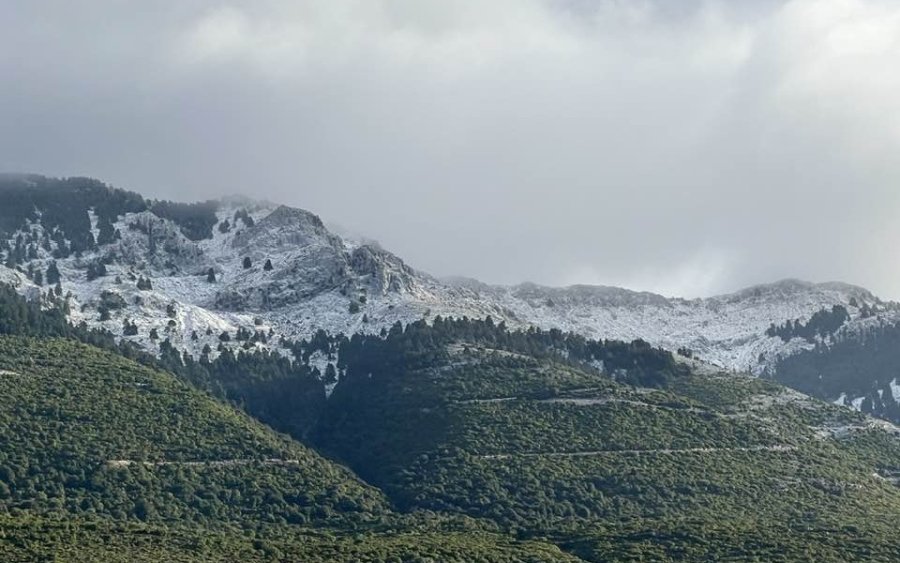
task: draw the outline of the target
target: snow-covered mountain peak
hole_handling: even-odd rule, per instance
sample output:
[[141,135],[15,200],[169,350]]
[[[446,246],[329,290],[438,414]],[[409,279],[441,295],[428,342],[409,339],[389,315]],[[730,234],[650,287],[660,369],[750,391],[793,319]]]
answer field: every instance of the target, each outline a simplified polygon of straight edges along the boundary
[[424,276],[408,266],[397,256],[377,246],[366,244],[352,250],[350,257],[350,265],[352,269],[368,287],[370,292],[385,295],[389,292],[402,293],[413,292],[420,287],[419,278]]
[[712,301],[729,302],[749,301],[782,300],[812,295],[821,296],[826,299],[830,296],[836,299],[848,302],[852,298],[869,302],[875,302],[876,298],[866,289],[846,283],[836,282],[815,283],[789,278],[770,283],[754,285],[733,293],[720,295],[708,299]]
[[614,307],[624,307],[628,308],[650,306],[664,308],[671,307],[671,300],[659,295],[648,292],[640,292],[617,287],[605,286],[576,285],[560,288],[547,287],[531,283],[525,283],[510,288],[511,294],[536,305],[542,301],[551,306],[560,305],[571,306]]
[[[874,323],[898,318],[897,308],[883,304],[866,289],[839,283],[816,284],[789,279],[703,299],[683,299],[614,287],[577,285],[558,289],[529,283],[502,287],[464,278],[439,280],[415,269],[381,246],[360,240],[347,241],[327,228],[320,218],[309,211],[237,197],[191,205],[152,201],[84,179],[68,182],[75,185],[66,193],[47,179],[35,178],[36,187],[17,180],[0,196],[9,198],[9,205],[0,208],[0,226],[9,224],[3,258],[13,269],[0,269],[0,281],[8,279],[24,292],[34,292],[52,263],[58,267],[62,293],[71,292],[72,320],[85,321],[153,349],[158,345],[149,332],[195,354],[205,345],[218,347],[223,332],[235,333],[239,328],[267,331],[274,339],[308,337],[320,329],[332,333],[377,332],[399,321],[405,323],[442,316],[481,318],[489,315],[511,327],[535,326],[579,333],[589,337],[625,340],[641,339],[669,349],[689,348],[701,358],[723,367],[760,372],[778,358],[815,345],[811,340],[767,335],[770,325],[809,320],[815,313],[841,305],[850,315],[843,330],[862,330]],[[112,310],[103,300],[104,293],[121,296]],[[138,326],[138,334],[122,334],[125,320]],[[28,205],[11,206],[24,200]]]
[[327,230],[319,217],[307,211],[282,205],[277,207],[254,224],[242,230],[234,237],[233,246],[237,249],[251,248],[256,249],[282,250],[288,247],[303,247],[316,244],[340,249],[343,245],[341,239]]

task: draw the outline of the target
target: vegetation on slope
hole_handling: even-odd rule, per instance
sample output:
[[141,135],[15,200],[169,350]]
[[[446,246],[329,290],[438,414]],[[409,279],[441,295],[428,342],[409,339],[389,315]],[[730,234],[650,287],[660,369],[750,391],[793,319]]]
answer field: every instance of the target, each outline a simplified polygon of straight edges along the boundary
[[[149,210],[160,217],[172,220],[179,226],[184,236],[194,241],[211,237],[213,225],[217,222],[215,202],[188,204],[165,201],[147,201],[139,194],[111,187],[95,179],[78,177],[68,178],[51,178],[38,175],[22,175],[0,174],[0,239],[5,241],[19,229],[28,232],[28,223],[40,220],[46,238],[24,237],[8,248],[2,248],[5,262],[12,266],[22,263],[28,258],[30,247],[41,245],[48,249],[50,240],[58,243],[58,258],[93,249],[99,244],[113,242],[115,235],[113,225],[122,215]],[[91,213],[95,214],[97,233],[92,232]]]
[[581,560],[550,544],[534,541],[522,541],[501,535],[476,531],[420,529],[411,528],[369,532],[346,532],[318,529],[299,529],[283,530],[281,535],[266,534],[253,536],[194,528],[175,528],[133,523],[69,520],[65,521],[36,518],[12,518],[0,516],[0,560],[14,562],[63,560],[69,563],[155,563],[163,561],[174,563],[261,563],[294,561],[306,563],[545,563],[575,563]]
[[138,364],[117,353],[107,335],[66,326],[58,310],[38,307],[8,295],[0,303],[3,332],[76,337],[108,345],[108,351],[59,337],[0,336],[0,524],[0,559],[7,561],[236,561],[574,561],[553,545],[498,535],[482,523],[425,514],[407,516],[391,511],[381,493],[357,480],[350,472],[167,373]]
[[772,375],[775,380],[816,397],[832,400],[842,394],[851,398],[863,397],[860,408],[863,412],[900,424],[900,404],[894,389],[900,387],[900,324],[881,323],[858,333],[838,335],[826,343],[818,343],[814,348],[780,359],[775,366]]
[[6,436],[0,459],[0,508],[10,511],[25,510],[35,514],[104,514],[119,519],[196,522],[206,524],[252,520],[262,523],[299,523],[371,517],[387,511],[379,494],[358,482],[351,474],[303,447],[278,436],[240,412],[219,403],[166,374],[136,364],[124,358],[67,340],[37,340],[4,336],[0,340],[0,435]]
[[[384,490],[399,507],[464,514],[491,520],[520,537],[548,537],[586,559],[711,559],[734,558],[845,560],[849,559],[894,560],[900,555],[900,541],[890,524],[900,513],[900,489],[875,473],[897,465],[896,438],[866,429],[866,418],[848,410],[809,400],[770,382],[727,375],[666,377],[664,390],[628,386],[551,354],[524,356],[497,342],[479,342],[471,336],[448,346],[440,337],[432,340],[443,349],[408,348],[409,363],[389,354],[390,362],[379,365],[379,354],[349,360],[348,373],[334,392],[319,428],[319,443]],[[865,444],[873,435],[883,437],[879,445]]]
[[[270,358],[280,386],[252,395],[269,370],[245,371],[239,355],[221,364],[186,361],[171,350],[149,364],[170,365],[185,379],[220,387],[253,412],[268,413],[382,490],[367,487],[346,470],[171,375],[125,358],[108,335],[65,326],[59,312],[7,298],[5,331],[32,335],[0,337],[0,551],[7,560],[38,560],[63,554],[67,560],[233,560],[440,561],[705,560],[740,559],[840,561],[858,559],[889,561],[900,559],[900,541],[891,523],[900,515],[900,491],[893,482],[900,463],[899,442],[858,413],[810,400],[769,381],[729,375],[692,373],[689,365],[645,344],[591,341],[554,331],[511,332],[489,321],[448,320],[397,327],[380,336],[326,337],[326,342],[297,344],[298,356],[323,347],[336,355],[343,378],[320,411],[291,415],[289,405],[303,405],[288,383],[301,376]],[[106,351],[58,336],[98,341]]]

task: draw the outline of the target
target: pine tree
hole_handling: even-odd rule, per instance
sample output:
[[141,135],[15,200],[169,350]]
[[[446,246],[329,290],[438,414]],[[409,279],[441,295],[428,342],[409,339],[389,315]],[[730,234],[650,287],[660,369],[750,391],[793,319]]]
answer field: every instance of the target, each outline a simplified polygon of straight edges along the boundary
[[90,264],[87,269],[87,280],[91,281],[97,278],[105,276],[107,274],[107,270],[105,264],[100,261],[95,261]]
[[328,363],[325,370],[324,379],[325,383],[332,384],[337,382],[337,374],[334,366],[332,363]]
[[103,245],[114,242],[116,232],[113,225],[107,217],[100,217],[98,221],[98,227],[99,231],[97,239],[97,245]]
[[123,322],[123,334],[126,336],[133,336],[138,334],[138,329],[137,325],[128,319]]

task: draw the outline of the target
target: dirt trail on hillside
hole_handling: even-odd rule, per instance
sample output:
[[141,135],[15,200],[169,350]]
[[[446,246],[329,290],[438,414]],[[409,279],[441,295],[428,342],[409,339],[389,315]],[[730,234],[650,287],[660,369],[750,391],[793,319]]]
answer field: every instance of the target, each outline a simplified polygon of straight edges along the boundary
[[499,460],[517,457],[546,457],[569,458],[586,457],[608,455],[660,455],[691,453],[749,452],[784,452],[797,450],[796,446],[780,445],[758,446],[723,448],[704,447],[676,449],[672,448],[652,449],[599,450],[579,452],[557,452],[483,455],[478,456],[482,459],[490,460],[494,459]]
[[120,459],[118,460],[108,460],[106,463],[107,467],[114,468],[122,468],[137,465],[142,465],[146,467],[178,466],[187,467],[219,467],[238,466],[256,464],[279,466],[292,466],[299,465],[301,461],[294,459],[283,460],[279,459],[238,459],[195,461],[144,461],[136,460]]
[[691,406],[679,407],[650,403],[633,399],[610,397],[591,398],[587,397],[555,397],[543,399],[510,396],[493,398],[459,400],[453,403],[466,405],[477,404],[492,404],[516,401],[527,401],[546,404],[566,404],[576,406],[590,406],[610,404],[622,404],[641,407],[678,412],[684,412],[722,416],[716,412]]

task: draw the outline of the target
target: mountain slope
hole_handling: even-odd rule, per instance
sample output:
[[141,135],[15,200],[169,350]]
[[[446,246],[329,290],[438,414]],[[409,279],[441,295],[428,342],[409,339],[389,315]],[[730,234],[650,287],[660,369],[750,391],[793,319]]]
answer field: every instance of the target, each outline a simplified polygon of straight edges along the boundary
[[[670,350],[689,349],[693,355],[725,368],[771,376],[830,401],[842,398],[859,409],[868,396],[880,393],[871,412],[891,418],[897,401],[883,391],[897,375],[881,367],[834,376],[842,385],[817,386],[812,375],[789,375],[784,359],[842,340],[857,343],[878,326],[900,323],[900,309],[861,288],[839,283],[815,284],[791,280],[753,287],[728,295],[689,300],[605,287],[548,288],[530,284],[502,288],[464,279],[439,280],[409,267],[398,257],[373,244],[341,239],[308,211],[239,198],[191,204],[152,201],[84,178],[59,180],[35,176],[0,176],[0,251],[5,267],[0,267],[0,278],[28,296],[53,289],[68,297],[70,320],[105,329],[154,353],[163,340],[199,359],[205,347],[214,358],[220,347],[270,349],[290,357],[289,342],[313,337],[319,329],[331,334],[376,333],[395,324],[443,316],[481,318],[489,316],[512,327],[556,328],[592,337],[630,341],[639,338]],[[847,319],[833,332],[788,338],[769,329],[806,321],[837,306],[847,311]],[[309,366],[323,374],[336,359],[316,355]],[[894,359],[886,358],[879,365],[895,365]]]
[[[65,554],[66,560],[281,561],[371,561],[431,559],[446,561],[577,561],[753,558],[824,561],[896,561],[900,547],[892,522],[900,513],[900,439],[896,428],[844,408],[819,402],[760,379],[728,374],[642,343],[600,342],[557,331],[512,331],[491,321],[439,320],[392,327],[383,337],[358,335],[338,341],[339,365],[346,372],[321,414],[296,416],[314,426],[306,431],[316,449],[347,463],[380,491],[357,480],[352,473],[160,370],[145,367],[114,353],[59,338],[0,336],[0,429],[5,440],[0,452],[0,554],[7,560],[35,561]],[[110,344],[103,336],[66,326],[58,309],[42,310],[12,293],[0,294],[0,331],[67,335]],[[280,397],[271,395],[252,405],[254,410]]]
[[380,563],[394,561],[438,561],[450,563],[576,563],[582,560],[561,551],[558,547],[537,541],[521,541],[493,533],[476,531],[456,531],[436,532],[425,529],[400,530],[374,533],[308,529],[291,530],[280,535],[258,534],[254,536],[189,529],[176,529],[134,524],[0,516],[0,558],[11,563],[62,560],[73,563],[95,563],[99,561],[119,563],[234,563],[261,563],[294,561],[308,563]]
[[819,343],[814,347],[780,359],[766,373],[771,377],[808,394],[831,399],[837,404],[848,405],[859,410],[900,424],[900,324],[883,322],[856,333],[842,332],[825,342]]
[[[556,356],[538,352],[544,335],[517,335],[504,342],[503,333],[450,323],[434,328],[416,324],[382,344],[362,341],[346,375],[335,390],[320,428],[320,446],[345,460],[402,507],[443,511],[487,518],[518,534],[548,537],[587,560],[667,559],[709,560],[740,559],[845,561],[855,559],[890,561],[900,556],[900,542],[892,523],[900,514],[900,490],[889,481],[900,463],[900,435],[897,428],[758,379],[707,370],[705,374],[670,368],[661,390],[628,386]],[[653,350],[620,349],[622,366],[645,361]],[[404,362],[384,350],[403,350]],[[571,358],[577,349],[564,345]]]
[[[352,474],[303,447],[278,436],[249,417],[206,396],[169,375],[146,368],[118,356],[66,340],[39,340],[0,336],[0,401],[3,414],[0,424],[5,441],[0,467],[4,489],[3,508],[26,507],[35,514],[52,514],[60,511],[77,515],[103,513],[140,521],[238,522],[250,517],[261,524],[267,522],[320,520],[354,518],[354,513],[364,520],[389,510],[378,493],[357,481]],[[279,502],[265,503],[264,498],[279,494]],[[253,484],[262,480],[269,482],[265,491]]]
[[522,541],[488,532],[475,522],[400,516],[391,509],[381,493],[359,481],[350,471],[277,434],[234,408],[223,405],[166,373],[147,368],[114,354],[67,340],[0,336],[0,433],[4,438],[0,454],[0,557],[5,561],[40,561],[63,558],[67,561],[385,561],[391,558],[437,558],[448,561],[576,561],[551,544]]

